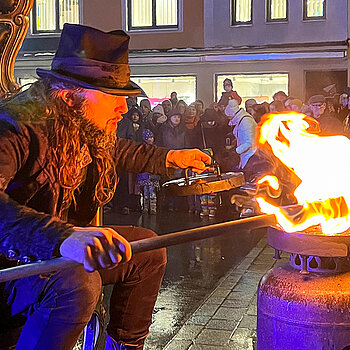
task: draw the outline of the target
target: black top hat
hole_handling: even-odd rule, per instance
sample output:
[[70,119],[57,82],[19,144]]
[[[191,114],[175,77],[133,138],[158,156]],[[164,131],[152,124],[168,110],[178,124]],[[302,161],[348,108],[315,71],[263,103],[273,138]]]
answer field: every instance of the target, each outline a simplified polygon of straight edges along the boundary
[[124,96],[134,96],[140,94],[141,88],[130,80],[130,70],[128,62],[128,45],[130,37],[123,30],[117,30],[109,32],[104,32],[97,29],[86,26],[74,24],[65,24],[63,28],[58,48],[51,65],[51,70],[36,69],[39,77],[54,77],[61,81],[65,81],[70,82],[82,88],[99,90],[105,93]]

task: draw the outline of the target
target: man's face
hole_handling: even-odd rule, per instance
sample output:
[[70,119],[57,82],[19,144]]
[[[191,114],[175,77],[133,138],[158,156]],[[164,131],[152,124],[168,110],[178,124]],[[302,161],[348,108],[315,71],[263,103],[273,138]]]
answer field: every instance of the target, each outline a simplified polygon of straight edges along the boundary
[[314,103],[309,105],[309,106],[313,113],[314,118],[318,118],[325,112],[326,104],[327,103],[323,103],[319,102],[321,103]]
[[107,94],[97,90],[86,90],[85,97],[86,95],[86,118],[89,120],[101,130],[105,130],[106,134],[110,134],[116,132],[118,123],[122,118],[122,114],[126,114],[128,110],[126,102],[126,98],[123,96],[118,96]]
[[179,113],[183,115],[184,114],[186,110],[186,106],[184,104],[180,103],[178,106],[178,109]]
[[147,115],[150,111],[150,109],[148,108],[149,107],[143,104],[141,107],[141,111],[143,115]]
[[165,102],[164,100],[162,104],[164,111],[165,115],[166,114],[170,112],[172,107],[171,102],[167,100]]

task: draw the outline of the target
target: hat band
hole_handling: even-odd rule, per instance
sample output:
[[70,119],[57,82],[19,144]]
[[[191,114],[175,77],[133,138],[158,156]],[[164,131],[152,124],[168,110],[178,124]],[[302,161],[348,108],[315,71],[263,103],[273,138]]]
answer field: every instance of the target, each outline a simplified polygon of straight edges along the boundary
[[66,58],[54,58],[51,65],[52,70],[63,75],[94,85],[107,88],[124,88],[129,85],[130,77],[130,66],[126,63],[113,64],[89,59],[84,59],[72,57],[68,57]]

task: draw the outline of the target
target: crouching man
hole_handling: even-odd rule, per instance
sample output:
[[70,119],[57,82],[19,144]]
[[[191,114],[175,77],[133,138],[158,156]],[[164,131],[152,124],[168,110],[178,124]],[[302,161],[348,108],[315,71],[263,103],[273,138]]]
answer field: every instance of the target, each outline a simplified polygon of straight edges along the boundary
[[[117,125],[127,111],[126,96],[134,96],[140,93],[140,88],[130,81],[130,71],[128,63],[128,36],[122,31],[104,32],[82,25],[65,25],[51,70],[37,70],[40,79],[27,90],[3,101],[0,106],[0,253],[9,259],[1,264],[3,268],[14,264],[12,260],[24,263],[63,256],[81,263],[81,267],[61,271],[48,276],[37,276],[11,281],[0,286],[0,309],[10,311],[12,319],[20,315],[25,316],[25,324],[16,349],[59,350],[71,349],[90,318],[98,300],[103,284],[113,284],[106,349],[142,349],[151,321],[152,313],[166,265],[165,249],[140,254],[131,259],[130,241],[155,236],[150,230],[134,227],[120,227],[116,229],[88,226],[98,208],[112,198],[117,182],[117,171],[141,173],[146,172],[165,175],[173,168],[193,167],[198,172],[204,171],[211,158],[197,150],[169,150],[116,138]],[[0,324],[2,331],[9,325]]]

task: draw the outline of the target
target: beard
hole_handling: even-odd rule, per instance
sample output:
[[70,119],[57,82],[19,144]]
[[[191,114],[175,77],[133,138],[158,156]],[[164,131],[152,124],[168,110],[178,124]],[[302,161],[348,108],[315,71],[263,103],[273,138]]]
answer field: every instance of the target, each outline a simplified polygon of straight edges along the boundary
[[98,154],[104,151],[111,152],[115,148],[116,138],[116,132],[107,132],[106,129],[103,130],[97,127],[92,121],[88,119],[86,110],[83,105],[82,108],[73,115],[73,119],[79,131],[80,140],[82,145],[86,144],[89,148],[92,155]]

